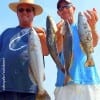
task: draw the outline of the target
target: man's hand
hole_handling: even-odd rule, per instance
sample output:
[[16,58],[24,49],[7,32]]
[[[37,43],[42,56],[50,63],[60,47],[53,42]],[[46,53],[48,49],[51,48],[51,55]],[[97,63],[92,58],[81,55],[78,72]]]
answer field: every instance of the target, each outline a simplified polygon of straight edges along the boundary
[[43,55],[46,56],[49,54],[46,41],[46,34],[44,29],[40,27],[36,28],[35,27],[36,32],[37,32],[40,39],[41,44],[42,48]]
[[87,12],[84,12],[85,15],[89,24],[91,28],[91,29],[95,29],[96,24],[98,20],[97,12],[95,8],[94,8],[90,11],[91,10],[87,10]]
[[87,12],[84,12],[85,15],[90,26],[92,32],[93,42],[94,48],[97,44],[99,39],[99,37],[96,31],[96,24],[98,20],[97,12],[95,8],[94,8],[90,11],[91,10],[87,10]]

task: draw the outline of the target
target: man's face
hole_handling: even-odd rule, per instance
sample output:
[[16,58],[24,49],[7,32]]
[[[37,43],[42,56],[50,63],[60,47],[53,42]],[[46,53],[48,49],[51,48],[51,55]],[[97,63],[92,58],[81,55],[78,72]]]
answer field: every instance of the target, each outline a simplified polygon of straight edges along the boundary
[[34,11],[34,7],[33,9],[30,5],[26,4],[20,4],[17,8],[17,15],[21,26],[26,26],[27,27],[31,25],[35,14]]
[[67,21],[68,19],[69,23],[73,23],[74,19],[73,16],[74,18],[73,14],[74,16],[75,7],[73,5],[69,6],[71,5],[67,6],[69,5],[65,2],[61,2],[60,6],[57,12],[60,17],[66,21]]

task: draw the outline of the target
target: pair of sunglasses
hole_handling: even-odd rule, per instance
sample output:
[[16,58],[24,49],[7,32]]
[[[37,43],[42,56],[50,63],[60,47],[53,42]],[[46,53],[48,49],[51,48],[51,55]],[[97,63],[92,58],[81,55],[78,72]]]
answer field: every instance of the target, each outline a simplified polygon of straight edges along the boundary
[[34,11],[34,8],[25,8],[27,9],[23,8],[18,8],[18,12],[23,13],[25,11],[28,13],[30,13]]
[[67,9],[71,7],[72,5],[73,4],[68,4],[63,6],[62,6],[57,9],[60,11],[61,11],[65,8],[67,8]]

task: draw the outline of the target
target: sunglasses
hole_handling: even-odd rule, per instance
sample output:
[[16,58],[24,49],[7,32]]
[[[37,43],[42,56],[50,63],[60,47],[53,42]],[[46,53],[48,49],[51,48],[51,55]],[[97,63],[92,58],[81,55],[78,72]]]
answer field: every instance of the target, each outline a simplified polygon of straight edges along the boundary
[[18,12],[23,13],[25,11],[28,13],[30,13],[34,11],[34,8],[25,8],[27,9],[22,8],[18,8]]
[[65,8],[67,8],[67,9],[71,7],[72,5],[73,4],[68,4],[63,6],[62,6],[57,9],[60,11],[61,11]]

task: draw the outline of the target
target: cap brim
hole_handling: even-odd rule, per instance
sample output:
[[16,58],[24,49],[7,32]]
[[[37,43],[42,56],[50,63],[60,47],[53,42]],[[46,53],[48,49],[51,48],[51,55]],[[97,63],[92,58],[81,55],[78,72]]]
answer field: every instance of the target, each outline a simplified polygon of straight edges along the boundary
[[17,6],[21,4],[28,4],[32,6],[35,10],[35,16],[36,16],[42,13],[43,11],[42,7],[36,4],[26,3],[19,3],[15,2],[17,3],[11,3],[9,4],[9,8],[15,12],[17,12]]

